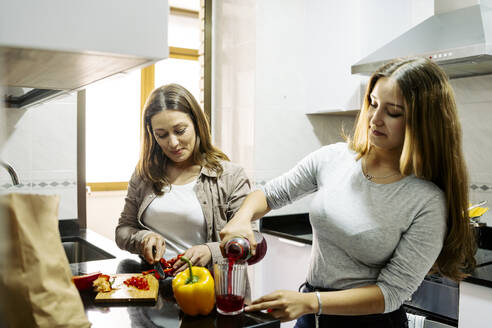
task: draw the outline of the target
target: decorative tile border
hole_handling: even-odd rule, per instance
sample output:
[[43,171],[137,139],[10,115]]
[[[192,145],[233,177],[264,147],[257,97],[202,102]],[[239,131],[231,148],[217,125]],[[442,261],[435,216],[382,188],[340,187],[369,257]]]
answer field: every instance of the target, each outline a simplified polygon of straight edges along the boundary
[[470,189],[474,192],[479,192],[492,193],[492,183],[485,183],[479,182],[475,182],[470,185]]
[[76,181],[63,180],[51,181],[44,181],[33,181],[26,183],[21,183],[15,186],[9,181],[0,181],[0,190],[15,190],[36,189],[57,189],[72,188],[77,185]]
[[[0,181],[0,190],[15,189],[33,189],[31,188],[40,189],[50,189],[54,188],[58,189],[63,188],[69,188],[77,185],[76,181],[65,180],[45,181],[34,181],[26,183],[21,183],[17,186],[13,186],[11,182],[4,180],[6,181]],[[483,192],[492,193],[492,183],[474,182],[470,185],[470,189],[474,192]],[[265,185],[267,181],[263,180],[259,181],[253,181],[257,186],[261,186]]]

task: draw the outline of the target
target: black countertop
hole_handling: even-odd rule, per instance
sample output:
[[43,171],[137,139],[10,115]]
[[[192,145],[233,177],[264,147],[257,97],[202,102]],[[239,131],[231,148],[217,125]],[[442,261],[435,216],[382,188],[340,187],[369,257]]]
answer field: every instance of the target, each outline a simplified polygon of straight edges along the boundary
[[[294,214],[262,217],[260,229],[262,232],[288,239],[308,244],[312,244],[312,231],[308,213],[303,213],[299,214]],[[485,226],[477,229],[478,243],[479,247],[476,254],[477,266],[475,270],[465,281],[471,283],[492,288],[492,227]]]
[[[233,327],[280,327],[280,322],[269,315],[261,312],[245,313],[234,316],[226,316],[218,314],[215,310],[207,316],[188,316],[181,312],[172,295],[171,279],[160,281],[158,302],[144,303],[136,303],[106,304],[94,303],[95,293],[90,291],[80,293],[87,316],[93,327],[174,327],[213,328],[220,327],[224,328]],[[139,257],[119,249],[114,242],[100,235],[89,230],[79,230],[71,219],[64,222],[60,221],[60,232],[63,240],[69,238],[78,237],[113,255],[114,259],[101,260],[69,264],[74,276],[99,271],[106,274],[125,273],[137,273],[153,268],[147,264],[141,261]]]
[[296,214],[273,216],[266,216],[261,219],[260,230],[262,232],[277,236],[307,244],[312,244],[312,230],[308,213],[303,213],[301,214]]

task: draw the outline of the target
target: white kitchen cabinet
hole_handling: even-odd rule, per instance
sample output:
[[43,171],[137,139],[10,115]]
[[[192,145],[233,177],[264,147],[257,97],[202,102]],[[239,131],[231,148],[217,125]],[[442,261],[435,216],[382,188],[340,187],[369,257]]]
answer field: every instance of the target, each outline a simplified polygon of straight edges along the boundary
[[302,43],[305,48],[306,90],[306,98],[307,102],[306,113],[327,113],[338,111],[356,110],[360,108],[362,91],[361,84],[361,76],[351,75],[351,65],[360,58],[360,30],[361,18],[359,1],[331,1],[318,0],[305,2],[305,37]]
[[351,74],[351,66],[412,27],[433,14],[434,6],[433,1],[397,1],[389,0],[367,1],[356,0],[342,1],[324,1],[320,0],[307,2],[305,11],[306,21],[305,33],[307,37],[304,43],[306,47],[306,92],[307,104],[306,113],[315,114],[356,115],[361,106],[367,82],[367,77]]
[[[252,293],[253,299],[280,289],[297,291],[299,286],[306,280],[307,273],[311,250],[311,245],[289,240],[272,235],[263,233],[264,238],[266,238],[268,249],[264,259],[251,267],[253,276],[252,287]],[[292,327],[295,321],[281,324],[283,328]]]
[[58,0],[17,0],[13,1],[0,1],[0,59],[6,68],[1,81],[8,86],[66,90],[74,90],[111,75],[147,65],[168,57],[167,32],[168,6],[167,1],[157,0],[107,0],[103,1],[95,0],[74,1]]
[[306,97],[307,101],[306,114],[324,114],[355,115],[362,104],[362,99],[367,81],[367,77],[351,74],[351,66],[371,53],[400,35],[413,26],[432,15],[434,10],[433,1],[424,2],[420,1],[366,0],[332,1],[315,0],[306,2],[305,13],[305,32],[306,37],[303,43],[306,49],[305,55],[306,63]]
[[460,288],[459,311],[458,327],[463,328],[471,327],[476,328],[487,328],[491,327],[490,318],[490,312],[492,308],[492,288],[466,282],[460,282]]
[[[412,24],[421,18],[417,15],[424,10],[409,2],[402,2],[386,0],[378,1],[376,6],[374,1],[360,1],[356,0],[342,1],[329,1],[318,0],[306,2],[305,13],[305,28],[306,37],[304,41],[306,65],[306,90],[307,98],[306,114],[332,114],[355,115],[361,106],[367,77],[351,74],[351,66],[378,48],[408,29]],[[393,13],[391,15],[383,14],[389,12]],[[391,25],[391,29],[386,28]]]

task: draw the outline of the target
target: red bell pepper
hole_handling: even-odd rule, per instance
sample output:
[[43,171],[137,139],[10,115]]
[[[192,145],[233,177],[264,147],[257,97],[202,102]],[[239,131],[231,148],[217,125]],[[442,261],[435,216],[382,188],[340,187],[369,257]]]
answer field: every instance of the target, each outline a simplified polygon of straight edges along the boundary
[[95,272],[90,274],[75,276],[72,277],[73,284],[74,283],[78,290],[87,290],[92,288],[92,282],[102,275],[101,274],[100,272]]

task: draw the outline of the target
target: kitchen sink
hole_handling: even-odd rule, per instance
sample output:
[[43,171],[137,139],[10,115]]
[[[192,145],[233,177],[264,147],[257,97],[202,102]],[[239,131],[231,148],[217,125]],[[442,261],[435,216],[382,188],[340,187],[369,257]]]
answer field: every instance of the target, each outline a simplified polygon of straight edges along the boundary
[[62,237],[62,244],[64,248],[68,260],[70,264],[75,263],[103,260],[112,259],[116,257],[92,244],[83,239],[79,237],[74,236],[72,237]]

